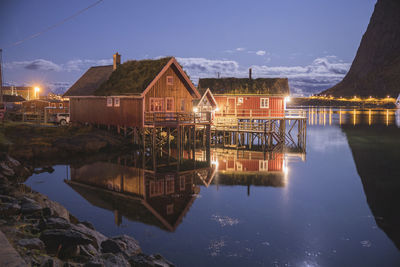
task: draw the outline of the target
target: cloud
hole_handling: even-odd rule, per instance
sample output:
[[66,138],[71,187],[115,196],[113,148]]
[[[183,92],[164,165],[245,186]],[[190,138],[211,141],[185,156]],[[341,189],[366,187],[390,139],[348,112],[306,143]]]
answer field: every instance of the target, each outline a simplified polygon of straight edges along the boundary
[[16,69],[21,68],[29,70],[40,71],[61,71],[62,67],[59,65],[50,61],[43,59],[35,59],[37,60],[29,61],[16,61],[9,63],[5,63],[4,66],[5,69]]
[[[345,63],[333,56],[318,57],[310,65],[300,66],[278,66],[256,65],[249,66],[253,69],[253,77],[284,77],[289,78],[292,93],[296,95],[308,95],[317,93],[334,85],[343,79],[350,66],[350,63]],[[233,60],[213,60],[202,58],[176,58],[180,63],[190,76],[193,81],[197,83],[199,78],[216,77],[219,72],[221,77],[247,77],[248,73],[248,67],[240,67],[239,63]]]
[[235,51],[239,51],[239,52],[247,50],[244,48],[240,47],[235,49],[237,50]]
[[230,60],[214,60],[202,58],[177,58],[178,61],[188,73],[192,79],[197,79],[203,77],[217,77],[218,72],[222,75],[236,75],[239,71],[239,65],[236,61]]
[[65,71],[82,71],[87,69],[92,66],[112,65],[113,61],[112,59],[76,59],[70,60],[64,64],[57,64],[51,61],[43,59],[36,59],[31,61],[17,61],[9,62],[4,64],[4,68],[9,69],[22,69],[36,71],[58,71],[56,72]]
[[257,55],[262,56],[266,54],[266,51],[262,50],[260,50],[254,53]]
[[[179,62],[195,84],[197,84],[199,78],[214,77],[220,76],[221,77],[248,77],[248,67],[253,68],[253,78],[264,77],[285,77],[289,79],[291,91],[294,95],[308,95],[320,92],[331,87],[342,80],[350,67],[350,63],[346,63],[333,56],[325,56],[314,59],[310,64],[302,66],[275,66],[261,65],[241,66],[236,60],[197,58],[176,58]],[[4,64],[4,68],[16,70],[53,71],[66,74],[79,75],[91,66],[104,65],[108,65],[112,64],[112,59],[72,59],[63,64],[59,64],[43,59],[37,59],[32,61],[18,61]],[[71,85],[66,83],[57,84],[53,83],[48,85],[51,90],[60,90],[60,92]],[[253,53],[259,54],[269,54],[265,51],[261,50]]]
[[64,70],[69,71],[80,71],[85,70],[92,66],[98,66],[109,65],[113,64],[113,60],[111,59],[89,60],[91,59],[74,59],[69,61],[63,66]]

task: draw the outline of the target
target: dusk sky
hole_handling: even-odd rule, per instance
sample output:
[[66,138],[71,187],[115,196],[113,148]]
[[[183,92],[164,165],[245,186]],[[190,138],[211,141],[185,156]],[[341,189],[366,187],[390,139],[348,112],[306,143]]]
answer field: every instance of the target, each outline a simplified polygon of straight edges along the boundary
[[[247,77],[248,68],[253,67],[253,77],[288,77],[293,94],[316,93],[333,85],[342,79],[350,66],[371,17],[376,0],[282,0],[246,1],[228,0],[208,1],[172,0],[168,1],[156,0],[139,1],[133,0],[104,1],[90,0],[69,1],[49,0],[0,0],[0,46],[3,50],[3,77],[5,85],[39,85],[59,92],[69,87],[91,66],[112,64],[112,54],[118,51],[122,56],[122,60],[152,58],[163,56],[175,56],[196,84],[199,77],[216,77],[219,71],[223,77],[232,76]],[[63,20],[99,1],[99,3],[70,19]],[[28,37],[38,33],[43,33],[33,38]]]

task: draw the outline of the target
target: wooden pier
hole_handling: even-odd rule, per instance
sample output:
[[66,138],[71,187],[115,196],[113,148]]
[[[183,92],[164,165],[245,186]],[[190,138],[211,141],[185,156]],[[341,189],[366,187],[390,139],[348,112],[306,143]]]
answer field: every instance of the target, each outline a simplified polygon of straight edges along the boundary
[[287,110],[285,114],[281,114],[270,116],[266,115],[260,116],[254,115],[250,111],[248,116],[227,115],[216,117],[216,118],[211,128],[212,132],[212,145],[217,146],[252,149],[273,150],[277,147],[283,145],[302,148],[305,148],[306,142],[306,129],[307,115],[305,111],[301,110]]

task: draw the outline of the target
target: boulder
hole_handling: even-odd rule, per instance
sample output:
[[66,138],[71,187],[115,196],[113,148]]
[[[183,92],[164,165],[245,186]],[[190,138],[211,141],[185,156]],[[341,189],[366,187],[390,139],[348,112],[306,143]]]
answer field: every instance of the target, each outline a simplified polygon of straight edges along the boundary
[[43,242],[38,238],[34,238],[30,239],[21,239],[18,241],[18,245],[24,247],[28,249],[32,249],[43,250],[44,248],[45,247]]
[[121,255],[117,255],[110,253],[106,253],[102,255],[103,263],[105,267],[126,267],[131,266],[129,262]]
[[128,257],[132,255],[140,253],[141,251],[140,247],[137,241],[131,237],[126,235],[121,235],[123,236],[119,236],[108,239],[101,243],[101,248],[103,253],[122,253],[122,254],[127,256]]
[[6,155],[6,159],[8,162],[10,167],[17,167],[21,165],[21,163],[15,159],[11,157],[8,155]]
[[15,203],[4,203],[0,205],[0,216],[4,218],[6,218],[9,216],[13,216],[19,214],[21,210],[21,206]]
[[43,220],[41,220],[39,224],[39,228],[42,230],[49,229],[67,229],[71,228],[71,224],[66,220],[64,218],[58,217],[50,217],[50,218]]
[[69,213],[67,209],[57,202],[51,200],[46,197],[45,197],[38,200],[41,204],[44,207],[51,208],[49,209],[53,212],[52,213],[51,215],[55,215],[63,218],[69,222],[69,217],[70,219]]
[[23,197],[21,201],[21,212],[25,215],[35,214],[41,212],[43,208],[42,207],[41,205],[32,199],[25,197]]
[[73,225],[72,223],[72,229],[83,234],[93,241],[90,243],[97,249],[99,249],[101,246],[102,242],[106,240],[108,238],[96,230],[93,230],[89,228],[82,224]]
[[44,267],[63,267],[64,263],[60,260],[56,258],[52,257],[46,257],[43,261],[42,259],[42,264],[39,266]]
[[16,198],[10,196],[4,195],[0,195],[0,198],[1,202],[16,202]]
[[11,177],[9,176],[14,176],[15,174],[14,170],[9,167],[6,163],[7,162],[0,162],[0,171],[3,175],[7,176]]
[[77,248],[74,248],[79,245],[87,245],[92,243],[92,240],[85,235],[77,231],[70,229],[51,229],[41,232],[40,239],[45,243],[46,249],[50,254],[56,254],[59,247],[67,250],[72,247],[76,253]]

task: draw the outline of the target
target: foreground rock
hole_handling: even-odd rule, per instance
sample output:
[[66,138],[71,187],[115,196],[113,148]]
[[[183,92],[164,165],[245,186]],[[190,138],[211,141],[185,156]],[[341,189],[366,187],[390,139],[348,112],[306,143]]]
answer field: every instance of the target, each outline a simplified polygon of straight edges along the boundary
[[36,266],[174,266],[160,255],[144,255],[137,241],[129,236],[125,235],[109,238],[98,232],[89,222],[80,222],[59,204],[36,192],[32,192],[30,188],[18,183],[18,180],[23,180],[27,177],[16,177],[16,174],[30,175],[23,168],[19,162],[3,154],[0,154],[0,231],[5,234],[10,243],[21,256],[21,259],[14,253],[11,261],[25,262],[29,265]]

